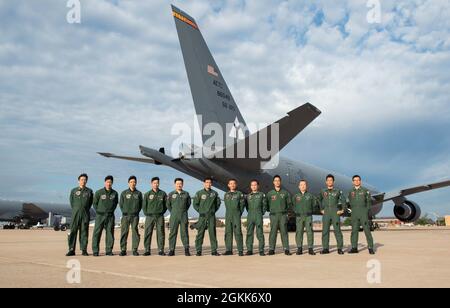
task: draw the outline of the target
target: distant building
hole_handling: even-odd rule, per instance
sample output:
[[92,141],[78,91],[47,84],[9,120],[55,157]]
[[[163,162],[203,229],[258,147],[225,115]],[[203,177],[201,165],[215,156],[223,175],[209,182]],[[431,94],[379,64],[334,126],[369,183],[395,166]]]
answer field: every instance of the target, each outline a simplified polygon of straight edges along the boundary
[[373,219],[373,223],[377,224],[380,228],[398,227],[403,225],[403,223],[399,220],[396,218],[386,217],[382,217],[384,218],[379,218]]
[[445,216],[445,224],[446,226],[450,226],[450,216]]

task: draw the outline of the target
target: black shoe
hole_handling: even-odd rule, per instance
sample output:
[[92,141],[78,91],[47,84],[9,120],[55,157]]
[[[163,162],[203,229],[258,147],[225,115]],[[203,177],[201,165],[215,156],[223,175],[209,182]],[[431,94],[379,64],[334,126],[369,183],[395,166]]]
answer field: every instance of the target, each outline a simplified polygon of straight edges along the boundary
[[82,256],[89,256],[88,252],[85,250],[82,251]]
[[349,254],[358,254],[359,252],[357,248],[352,248],[349,252]]
[[185,251],[185,256],[188,256],[186,257],[191,256],[189,249],[190,248],[186,248]]
[[107,251],[106,256],[114,256],[113,252],[108,252]]
[[240,257],[244,256],[244,253],[243,252],[239,252],[238,254]]
[[169,251],[168,257],[169,256],[175,256],[175,252],[176,251],[173,250]]
[[66,255],[66,257],[75,256],[76,255],[74,251],[69,251]]
[[211,255],[214,256],[219,256],[221,255],[217,252],[212,252]]
[[308,252],[309,255],[314,255],[312,256],[316,255],[316,254],[313,249],[309,249]]
[[127,252],[125,251],[121,251],[120,254],[120,256],[126,256],[127,254]]
[[164,251],[159,251],[158,255],[161,256],[165,256],[165,255]]
[[269,256],[271,256],[275,255],[275,251],[273,250],[269,250]]
[[151,256],[151,252],[148,251],[143,254],[145,256]]
[[94,257],[99,257],[99,253],[95,252],[93,254]]
[[133,251],[133,256],[139,256],[140,255],[138,251]]
[[252,256],[253,254],[253,252],[251,251],[247,251],[246,256]]
[[265,252],[263,251],[258,254],[261,256],[266,256]]
[[196,254],[196,256],[202,256],[202,252],[198,251]]
[[303,253],[302,248],[298,248],[296,254],[297,255],[302,255]]
[[285,250],[285,255],[290,256],[291,254],[292,253],[288,250]]
[[226,251],[224,255],[225,256],[229,256],[233,255],[233,252],[231,251]]
[[338,249],[338,254],[340,255],[344,255],[344,251],[342,249]]
[[330,253],[328,249],[325,249],[321,251],[320,254],[325,255]]
[[374,249],[369,249],[369,254],[374,255],[375,255],[375,253]]

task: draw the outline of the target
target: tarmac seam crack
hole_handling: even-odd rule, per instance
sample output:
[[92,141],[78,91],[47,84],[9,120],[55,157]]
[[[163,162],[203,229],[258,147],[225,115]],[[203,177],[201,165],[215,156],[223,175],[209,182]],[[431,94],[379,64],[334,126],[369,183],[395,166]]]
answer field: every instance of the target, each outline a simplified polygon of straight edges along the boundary
[[[139,279],[169,284],[174,284],[197,288],[218,288],[211,285],[205,285],[174,280],[168,280],[143,276],[133,275],[114,272],[98,270],[86,269],[81,269],[82,272],[98,274],[105,274],[125,278]],[[30,261],[21,259],[13,259],[5,257],[0,256],[0,260],[1,259],[15,263],[24,263],[63,269],[67,270],[68,268],[65,266],[60,265],[41,262]]]

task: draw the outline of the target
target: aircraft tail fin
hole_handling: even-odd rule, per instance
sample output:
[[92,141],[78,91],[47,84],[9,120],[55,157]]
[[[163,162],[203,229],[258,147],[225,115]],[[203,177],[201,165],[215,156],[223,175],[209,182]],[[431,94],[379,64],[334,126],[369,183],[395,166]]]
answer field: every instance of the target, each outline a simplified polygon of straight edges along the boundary
[[[203,134],[204,127],[210,123],[220,124],[224,137],[223,145],[226,144],[225,139],[232,134],[236,127],[246,127],[246,124],[217,64],[212,55],[203,37],[195,20],[186,13],[172,5],[172,10],[174,18],[190,87],[197,115],[202,117],[199,120],[199,126],[202,131],[203,144],[207,140],[209,136]],[[247,137],[248,132],[243,129],[241,138]]]

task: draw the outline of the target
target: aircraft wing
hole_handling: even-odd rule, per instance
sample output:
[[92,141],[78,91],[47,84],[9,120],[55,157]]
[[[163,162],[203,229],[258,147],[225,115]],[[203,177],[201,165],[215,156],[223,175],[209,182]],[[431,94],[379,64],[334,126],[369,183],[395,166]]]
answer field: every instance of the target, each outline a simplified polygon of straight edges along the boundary
[[450,179],[445,181],[439,182],[431,184],[422,185],[414,187],[404,189],[399,191],[388,193],[382,193],[371,196],[376,200],[374,203],[375,204],[381,203],[393,200],[398,199],[404,198],[406,196],[418,193],[432,190],[446,187],[450,186]]

